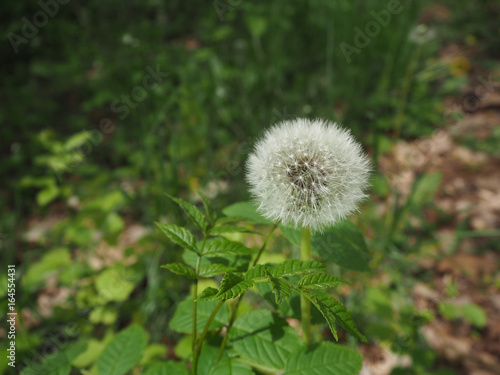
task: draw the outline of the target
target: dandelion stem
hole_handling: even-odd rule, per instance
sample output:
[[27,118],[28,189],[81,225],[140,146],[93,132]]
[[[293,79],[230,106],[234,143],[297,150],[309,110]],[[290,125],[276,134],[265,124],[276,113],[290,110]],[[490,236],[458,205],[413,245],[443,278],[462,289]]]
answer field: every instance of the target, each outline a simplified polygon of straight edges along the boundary
[[[301,310],[302,332],[303,341],[307,345],[311,343],[311,311],[310,302],[305,296],[301,294]],[[301,260],[305,261],[310,260],[311,246],[311,233],[309,228],[303,226],[301,233]]]

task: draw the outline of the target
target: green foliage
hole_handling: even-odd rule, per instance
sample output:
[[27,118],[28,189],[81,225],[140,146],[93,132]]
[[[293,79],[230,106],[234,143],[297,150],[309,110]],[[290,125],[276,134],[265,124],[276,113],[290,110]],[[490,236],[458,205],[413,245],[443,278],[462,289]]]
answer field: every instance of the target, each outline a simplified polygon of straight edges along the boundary
[[286,364],[285,371],[285,375],[309,375],[314,373],[321,374],[356,375],[361,371],[363,359],[362,356],[357,352],[345,347],[326,342],[310,347],[301,347],[294,351],[289,357]]
[[335,327],[335,323],[339,324],[342,328],[361,341],[365,342],[367,341],[366,337],[359,332],[350,313],[341,302],[329,295],[318,294],[317,295],[305,289],[299,289],[299,291],[309,299],[318,309],[327,321],[331,331],[335,338],[338,340],[337,332]]
[[223,209],[223,213],[227,216],[232,217],[241,217],[246,219],[252,222],[260,224],[271,224],[271,222],[258,213],[256,205],[252,202],[240,202],[231,205]]
[[26,367],[21,371],[21,375],[69,375],[71,371],[71,363],[79,354],[85,351],[87,344],[85,343],[77,343],[69,346],[64,351],[59,351],[44,358],[42,363]]
[[252,250],[238,242],[228,240],[224,238],[215,238],[217,239],[212,239],[207,242],[201,254],[202,255],[208,257],[223,257],[231,255],[240,255],[251,254]]
[[182,227],[178,226],[174,224],[168,224],[156,223],[157,227],[161,230],[161,232],[171,240],[181,246],[185,249],[198,253],[199,251],[196,246],[196,242],[194,236],[186,229]]
[[254,373],[249,365],[234,359],[227,358],[223,360],[211,368],[209,375],[253,375]]
[[485,311],[481,307],[477,305],[472,303],[468,303],[461,305],[455,304],[448,302],[440,302],[438,306],[439,311],[441,315],[448,319],[453,320],[463,319],[467,321],[474,326],[478,328],[485,328],[487,321],[487,317]]
[[284,369],[289,355],[302,344],[300,339],[295,330],[288,325],[285,320],[281,318],[277,315],[265,310],[254,310],[246,313],[237,319],[231,331],[231,343],[235,352],[247,363],[260,370],[271,372],[278,372]]
[[211,264],[200,268],[199,276],[201,277],[205,277],[207,278],[226,273],[226,272],[235,271],[235,268],[220,264],[214,263],[216,264]]
[[253,283],[242,278],[233,273],[227,272],[222,280],[221,284],[217,293],[213,298],[215,300],[224,300],[236,298],[245,292],[254,285]]
[[[173,317],[172,318],[169,323],[169,327],[177,332],[189,334],[192,332],[193,314],[193,297],[186,297],[178,306]],[[216,301],[199,301],[197,304],[197,330],[202,331],[217,303]],[[227,305],[223,305],[215,317],[209,328],[213,329],[222,327],[227,324],[229,316],[229,311]]]
[[182,263],[171,263],[160,267],[168,269],[171,271],[177,274],[185,276],[191,279],[196,279],[196,274],[194,269]]
[[341,284],[346,284],[346,282],[334,276],[323,273],[315,273],[302,277],[298,284],[299,287],[304,287],[310,289],[325,289],[337,286]]
[[202,232],[206,231],[208,227],[208,223],[203,213],[198,210],[194,205],[179,198],[169,196],[170,200],[171,199],[179,205],[189,218]]
[[141,359],[147,343],[147,335],[143,328],[137,325],[131,325],[116,335],[106,346],[97,360],[96,364],[99,374],[116,375],[123,375],[133,368]]

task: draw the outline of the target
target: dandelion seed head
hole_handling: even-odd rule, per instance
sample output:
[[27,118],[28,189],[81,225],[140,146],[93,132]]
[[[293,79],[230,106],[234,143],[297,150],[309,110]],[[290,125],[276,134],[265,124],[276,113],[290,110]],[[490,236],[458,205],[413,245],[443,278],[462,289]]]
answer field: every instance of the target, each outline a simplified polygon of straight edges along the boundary
[[364,191],[368,185],[370,166],[369,159],[349,132],[330,122],[318,119],[312,120],[298,118],[281,122],[269,129],[257,144],[247,163],[247,180],[250,186],[250,190],[259,207],[259,211],[269,219],[298,227],[307,227],[314,231],[322,230],[356,211],[359,204],[366,196]]

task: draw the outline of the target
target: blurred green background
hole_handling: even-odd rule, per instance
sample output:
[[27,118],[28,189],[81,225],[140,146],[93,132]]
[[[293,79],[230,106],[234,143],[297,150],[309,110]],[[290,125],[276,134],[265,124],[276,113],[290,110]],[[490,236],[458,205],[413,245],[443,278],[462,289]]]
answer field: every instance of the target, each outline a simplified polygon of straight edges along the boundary
[[[56,346],[51,338],[65,336],[69,341],[92,340],[97,355],[107,339],[131,320],[142,324],[161,349],[150,356],[175,358],[173,351],[179,337],[167,328],[176,303],[187,294],[187,284],[157,267],[179,256],[152,228],[156,219],[184,222],[179,210],[165,197],[165,193],[196,202],[196,191],[204,192],[218,209],[249,198],[244,181],[244,162],[255,140],[273,123],[296,116],[335,120],[351,130],[374,159],[374,200],[391,206],[383,215],[369,202],[358,222],[364,231],[372,252],[371,273],[360,278],[368,283],[387,260],[392,283],[382,297],[376,289],[350,293],[351,308],[366,300],[373,305],[374,324],[359,311],[360,328],[374,341],[393,342],[398,329],[378,310],[386,302],[389,297],[413,282],[404,275],[415,265],[405,257],[435,242],[435,229],[447,216],[411,232],[409,215],[425,222],[423,206],[431,204],[441,176],[423,175],[412,188],[418,198],[402,200],[388,178],[377,172],[380,158],[398,143],[426,138],[465,116],[463,91],[470,86],[471,73],[497,70],[500,53],[499,1],[380,1],[326,0],[262,1],[238,0],[194,1],[62,1],[5,2],[0,5],[2,31],[0,112],[1,140],[0,234],[2,267],[0,293],[4,299],[5,264],[17,264],[17,310],[22,318],[18,326],[17,361],[20,366]],[[437,361],[417,339],[403,348],[422,355],[419,373],[429,373]],[[110,298],[100,294],[114,271],[125,277],[126,283]],[[469,147],[496,154],[496,141],[486,148],[474,138],[468,139]],[[94,360],[80,357],[79,368],[89,369]],[[409,300],[397,319],[414,310]],[[443,58],[450,47],[466,52]],[[1,357],[0,373],[8,371],[5,357]],[[71,322],[79,334],[64,332]],[[1,316],[7,311],[7,301],[0,303]],[[418,335],[418,327],[406,328],[410,335]],[[459,105],[450,112],[449,100]],[[460,230],[469,230],[465,221]]]

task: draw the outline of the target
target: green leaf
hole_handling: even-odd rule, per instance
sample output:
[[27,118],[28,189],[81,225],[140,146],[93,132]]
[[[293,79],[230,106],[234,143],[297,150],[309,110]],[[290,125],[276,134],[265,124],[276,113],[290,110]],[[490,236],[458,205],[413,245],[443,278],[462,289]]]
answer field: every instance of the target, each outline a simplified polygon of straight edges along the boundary
[[439,187],[441,182],[442,176],[441,172],[434,172],[436,173],[425,174],[421,175],[414,183],[412,187],[412,191],[409,200],[409,204],[412,206],[420,209],[423,204],[430,203],[433,199],[436,192]]
[[335,321],[342,328],[356,338],[363,342],[367,341],[365,336],[360,333],[355,324],[351,314],[340,301],[327,294],[323,295],[319,295],[313,294],[309,291],[302,288],[298,290],[314,304],[325,318],[335,339],[338,340],[338,338],[335,326]]
[[245,276],[246,280],[252,280],[258,278],[267,278],[268,276],[269,275],[265,271],[270,272],[274,266],[272,265],[262,265],[260,264],[253,267],[249,270],[247,272]]
[[217,217],[212,205],[209,200],[204,194],[200,193],[198,193],[203,203],[205,210],[207,216],[210,222],[213,223],[216,221]]
[[234,359],[226,358],[210,369],[209,375],[253,375],[254,373],[249,365],[241,362]]
[[272,276],[276,277],[289,276],[306,273],[319,271],[323,271],[326,267],[325,265],[319,262],[311,260],[305,261],[294,259],[289,259],[284,262],[275,266],[271,271]]
[[214,288],[210,287],[208,287],[203,290],[203,291],[197,298],[196,300],[199,301],[204,301],[213,300],[213,299],[218,292],[218,290]]
[[59,189],[55,183],[52,183],[38,193],[36,198],[37,200],[38,205],[42,207],[45,206],[53,200],[59,195]]
[[275,296],[276,303],[279,304],[290,296],[292,290],[290,284],[285,280],[281,278],[277,278],[273,277],[269,271],[265,270],[264,272],[266,273],[271,283],[272,290]]
[[298,286],[301,287],[305,287],[311,289],[325,289],[337,286],[341,284],[346,284],[348,283],[334,276],[323,273],[313,273],[315,274],[306,275],[299,281]]
[[328,342],[322,342],[321,344],[304,347],[300,347],[290,355],[286,363],[285,371],[284,375],[300,375],[323,374],[348,375],[358,375],[362,367],[363,357],[357,352],[349,348]]
[[194,205],[179,198],[173,197],[167,194],[168,197],[178,204],[194,224],[200,229],[205,232],[208,226],[208,222],[202,212],[197,209]]
[[119,332],[106,346],[96,362],[97,368],[100,374],[113,375],[123,375],[133,368],[141,359],[147,343],[147,335],[143,328],[136,324],[134,324]]
[[[193,297],[188,297],[178,305],[173,317],[169,323],[169,327],[176,332],[189,334],[192,333],[193,313]],[[197,328],[198,332],[202,332],[212,312],[219,302],[215,301],[199,301],[197,304]],[[229,312],[227,304],[224,304],[217,313],[210,327],[213,331],[213,329],[225,326],[228,322]]]
[[30,265],[21,279],[21,284],[27,291],[33,291],[44,286],[46,279],[53,275],[56,275],[68,267],[72,264],[70,251],[66,248],[57,248],[46,252],[40,260]]
[[248,228],[239,226],[223,225],[224,226],[219,226],[215,227],[210,230],[210,235],[216,236],[225,233],[245,233],[260,234],[260,233]]
[[199,254],[199,252],[196,246],[196,242],[194,236],[186,229],[182,227],[172,224],[164,224],[156,222],[156,224],[163,234],[164,234],[171,240],[186,249],[194,252]]
[[216,226],[220,226],[224,225],[228,223],[232,223],[236,222],[247,221],[248,219],[244,217],[240,216],[234,216],[232,217],[222,217],[218,219],[217,220],[215,224]]
[[229,206],[223,209],[223,213],[227,216],[236,217],[243,217],[253,222],[260,224],[272,224],[272,222],[261,215],[257,210],[257,206],[252,202],[240,202]]
[[252,253],[252,250],[248,248],[240,243],[233,241],[228,240],[224,238],[217,238],[212,240],[207,241],[206,245],[201,254],[208,257],[223,257],[229,255],[243,255]]
[[286,360],[293,351],[302,345],[302,343],[296,331],[282,318],[277,315],[265,310],[252,310],[237,318],[230,333],[231,343],[235,352],[241,356],[241,360],[264,372],[276,373],[281,371],[285,368]]
[[224,300],[236,298],[245,292],[253,286],[253,282],[244,279],[234,274],[234,273],[229,272],[225,274],[222,280],[218,293],[214,296],[213,300]]
[[311,251],[315,254],[326,260],[331,261],[346,269],[365,272],[369,272],[369,258],[368,251],[364,237],[357,227],[349,221],[344,221],[322,234],[313,235],[311,242]]
[[165,362],[157,362],[150,365],[147,368],[141,375],[188,375],[188,371],[184,363],[180,362],[169,361]]
[[101,301],[105,302],[112,301],[117,301],[121,302],[127,300],[131,292],[134,290],[136,282],[140,279],[140,275],[135,273],[130,268],[118,263],[102,271],[97,277],[95,281],[95,286]]
[[194,269],[182,263],[172,263],[164,265],[160,267],[168,269],[174,273],[185,276],[191,279],[196,279],[196,274]]
[[87,344],[86,342],[79,342],[74,344],[70,344],[66,349],[44,357],[41,364],[37,361],[35,365],[29,365],[20,372],[21,375],[69,375],[71,371],[71,362],[86,350]]
[[479,306],[475,304],[471,303],[466,303],[468,304],[463,305],[461,309],[464,318],[473,325],[479,328],[485,328],[487,321],[487,316],[484,310]]
[[227,272],[234,271],[235,269],[236,268],[220,264],[212,264],[200,268],[199,275],[201,277],[214,277],[212,276],[223,274]]

